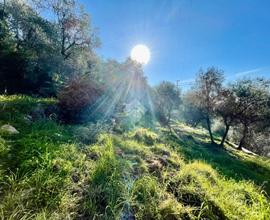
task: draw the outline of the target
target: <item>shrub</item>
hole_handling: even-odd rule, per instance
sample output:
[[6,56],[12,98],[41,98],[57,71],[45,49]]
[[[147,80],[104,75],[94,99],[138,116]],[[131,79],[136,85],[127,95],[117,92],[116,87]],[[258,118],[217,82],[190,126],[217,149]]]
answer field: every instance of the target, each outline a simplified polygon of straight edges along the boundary
[[70,80],[64,88],[60,91],[58,95],[61,119],[66,122],[78,122],[82,121],[85,110],[90,108],[94,106],[103,93],[103,89],[98,83],[91,79],[86,77],[75,77]]

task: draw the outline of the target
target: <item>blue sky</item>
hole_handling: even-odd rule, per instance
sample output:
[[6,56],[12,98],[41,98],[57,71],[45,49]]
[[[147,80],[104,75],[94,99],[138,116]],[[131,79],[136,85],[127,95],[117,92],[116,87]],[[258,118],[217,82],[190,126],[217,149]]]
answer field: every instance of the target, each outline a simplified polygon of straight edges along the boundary
[[163,80],[173,81],[181,80],[183,86],[187,86],[194,78],[200,67],[204,69],[210,66],[215,66],[224,70],[226,78],[230,80],[246,76],[261,76],[270,77],[270,0],[264,0],[143,0],[80,0],[85,6],[87,11],[91,14],[93,26],[98,28],[102,44],[101,48],[97,50],[98,54],[106,59],[112,58],[122,62],[128,57],[133,46],[140,43],[147,45],[151,51],[151,60],[144,68],[150,84],[156,84]]

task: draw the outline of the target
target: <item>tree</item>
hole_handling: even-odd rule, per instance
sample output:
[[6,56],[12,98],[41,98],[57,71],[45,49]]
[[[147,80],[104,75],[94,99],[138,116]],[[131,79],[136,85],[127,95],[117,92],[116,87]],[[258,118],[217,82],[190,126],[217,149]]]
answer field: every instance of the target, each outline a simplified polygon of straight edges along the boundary
[[100,45],[100,41],[96,33],[96,29],[92,28],[90,14],[86,13],[83,6],[74,0],[50,0],[46,1],[42,0],[33,0],[35,6],[43,11],[47,10],[50,15],[50,22],[54,25],[56,29],[55,33],[57,34],[55,48],[57,48],[58,52],[62,59],[58,66],[57,75],[61,82],[67,81],[72,78],[79,74],[83,75],[86,74],[90,75],[98,61],[97,57],[94,50]]
[[[53,90],[53,77],[57,64],[57,60],[53,44],[54,26],[40,16],[27,4],[23,1],[9,0],[2,8],[2,13],[1,26],[5,28],[2,28],[0,43],[1,51],[0,49],[1,64],[0,66],[1,90],[10,93],[43,93],[40,91],[46,89]],[[13,65],[15,61],[17,65]]]
[[[194,100],[196,97],[196,93],[193,91],[189,91],[183,95],[183,102],[182,115],[185,122],[186,123],[191,126],[196,127],[203,122],[204,122],[204,115],[200,109],[194,105]],[[205,122],[203,125],[204,126]]]
[[214,115],[214,108],[219,95],[222,88],[222,83],[224,78],[223,75],[223,71],[220,70],[213,67],[210,67],[206,72],[202,71],[201,70],[197,76],[197,77],[194,88],[192,100],[193,105],[200,110],[207,125],[207,127],[211,140],[212,143],[215,143],[212,132],[211,124],[211,120]]
[[59,0],[53,1],[51,3],[52,10],[56,16],[56,23],[58,27],[59,32],[59,36],[60,50],[62,55],[64,59],[68,59],[74,51],[74,50],[78,49],[82,50],[86,49],[91,51],[95,47],[99,46],[99,40],[96,36],[90,25],[90,19],[89,14],[85,13],[82,7],[77,5],[75,0]]
[[[90,74],[96,61],[96,56],[94,50],[98,44],[98,39],[93,29],[91,28],[89,15],[83,11],[75,1],[69,0],[53,0],[49,1],[39,0],[26,1],[22,0],[10,0],[0,3],[0,78],[0,88],[1,92],[35,94],[46,96],[51,96],[56,94],[56,89],[62,85],[75,75],[81,75]],[[38,11],[38,8],[48,8],[50,17],[45,19]],[[18,65],[13,65],[15,60]]]
[[264,126],[263,129],[259,126],[258,125],[256,126],[251,128],[248,137],[248,141],[245,143],[247,144],[245,147],[253,152],[257,153],[259,155],[270,156],[270,127],[265,128]]
[[240,103],[237,102],[237,98],[233,91],[229,89],[222,89],[220,93],[219,94],[218,100],[216,103],[214,111],[216,112],[218,116],[221,116],[225,126],[225,131],[224,131],[220,145],[221,146],[223,146],[230,128],[235,122],[236,124],[237,114],[237,113],[240,107]]
[[156,96],[154,101],[156,106],[155,105],[155,109],[157,116],[157,117],[161,123],[169,127],[170,131],[171,130],[171,126],[170,125],[173,111],[178,109],[181,102],[180,94],[180,90],[172,83],[167,81],[162,81],[159,85],[155,87]]
[[264,79],[258,78],[254,80],[246,79],[239,81],[232,85],[232,90],[237,97],[236,101],[237,105],[236,112],[234,113],[237,121],[243,126],[242,136],[239,143],[238,148],[240,151],[245,144],[250,128],[257,125],[261,127],[261,128],[269,126],[270,116],[270,81]]

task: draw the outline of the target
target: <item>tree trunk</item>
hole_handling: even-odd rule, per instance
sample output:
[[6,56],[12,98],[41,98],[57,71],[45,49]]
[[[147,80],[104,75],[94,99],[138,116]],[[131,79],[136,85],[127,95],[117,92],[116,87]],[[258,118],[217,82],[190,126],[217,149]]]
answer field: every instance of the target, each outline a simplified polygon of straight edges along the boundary
[[172,133],[171,124],[170,125],[171,117],[171,107],[168,112],[168,117],[166,119],[166,123],[170,131],[170,133]]
[[211,142],[212,144],[216,144],[215,143],[212,132],[211,127],[211,123],[209,118],[208,116],[206,120],[207,122],[208,131],[210,136]]
[[243,135],[241,139],[237,148],[238,150],[242,150],[242,146],[243,147],[245,143],[246,137],[248,131],[248,127],[246,125],[244,126]]
[[223,146],[227,136],[227,135],[230,127],[231,126],[226,123],[225,133],[223,135],[222,140],[220,144],[220,146]]

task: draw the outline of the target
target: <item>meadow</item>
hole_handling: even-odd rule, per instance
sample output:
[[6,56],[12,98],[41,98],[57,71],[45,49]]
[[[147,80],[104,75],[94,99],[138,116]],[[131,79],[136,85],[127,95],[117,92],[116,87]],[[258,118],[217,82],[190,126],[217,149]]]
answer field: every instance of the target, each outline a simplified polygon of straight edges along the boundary
[[[57,102],[53,99],[34,98],[27,96],[13,95],[15,96],[0,96],[0,125],[9,124],[15,127],[20,133],[10,134],[1,131],[0,146],[0,219],[167,219],[240,219],[267,220],[270,216],[269,196],[270,192],[270,160],[263,157],[251,155],[235,150],[231,143],[227,142],[224,148],[212,145],[206,131],[202,129],[195,129],[179,122],[174,123],[174,134],[162,126],[152,130],[138,127],[128,132],[110,131],[99,129],[92,138],[93,125],[86,124],[76,125],[67,125],[57,122],[49,110],[53,109]],[[221,138],[215,135],[216,140]]]

